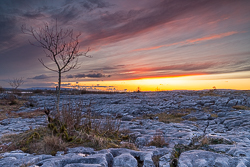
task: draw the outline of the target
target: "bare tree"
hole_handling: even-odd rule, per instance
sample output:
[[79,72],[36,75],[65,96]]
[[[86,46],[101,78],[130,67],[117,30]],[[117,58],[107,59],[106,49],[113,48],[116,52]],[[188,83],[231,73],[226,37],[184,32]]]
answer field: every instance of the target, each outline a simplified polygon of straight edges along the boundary
[[7,81],[12,88],[13,88],[13,92],[17,92],[18,87],[19,87],[24,83],[23,78],[15,78],[11,80],[9,80]]
[[58,73],[58,77],[57,98],[57,111],[59,111],[59,106],[61,86],[61,76],[62,74],[71,70],[79,67],[78,58],[78,57],[84,55],[82,56],[90,57],[86,55],[88,54],[86,53],[90,51],[89,47],[85,53],[79,52],[79,38],[81,34],[74,35],[73,30],[74,29],[67,29],[65,30],[61,28],[58,28],[57,21],[56,21],[55,25],[51,26],[47,23],[44,23],[44,26],[42,28],[34,29],[33,27],[27,28],[23,25],[22,28],[23,33],[30,35],[35,39],[37,43],[34,43],[30,42],[32,45],[43,48],[46,57],[48,57],[53,63],[54,61],[55,66],[54,68],[50,67],[44,63],[43,59],[39,59],[40,63],[47,69]]
[[0,93],[3,93],[4,91],[4,89],[1,85],[0,87]]

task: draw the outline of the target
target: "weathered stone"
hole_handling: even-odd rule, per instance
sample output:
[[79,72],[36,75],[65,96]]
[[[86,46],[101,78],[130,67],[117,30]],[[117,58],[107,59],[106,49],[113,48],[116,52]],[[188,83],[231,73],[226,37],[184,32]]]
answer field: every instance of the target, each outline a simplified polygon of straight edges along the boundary
[[122,154],[114,158],[114,160],[113,167],[137,167],[138,164],[136,159],[130,154],[128,153],[124,153],[126,154]]
[[[218,166],[222,167],[235,166],[239,165],[239,162],[244,165],[249,166],[250,164],[250,158],[246,159],[241,158],[237,158],[222,154],[220,154],[212,152],[200,150],[193,150],[191,151],[183,152],[180,156],[178,163],[178,166],[181,167],[193,167]],[[245,160],[244,162],[241,160]]]

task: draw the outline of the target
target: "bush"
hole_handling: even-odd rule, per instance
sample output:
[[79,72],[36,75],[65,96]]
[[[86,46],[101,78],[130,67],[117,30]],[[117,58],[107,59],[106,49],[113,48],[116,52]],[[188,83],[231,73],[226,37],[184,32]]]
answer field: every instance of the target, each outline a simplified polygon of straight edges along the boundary
[[3,89],[1,85],[0,88],[0,93],[3,93],[5,91],[4,88]]
[[162,132],[158,131],[157,132],[155,136],[154,136],[152,140],[148,143],[148,146],[154,146],[159,147],[162,148],[160,147],[168,146],[168,142],[167,144],[166,142],[163,136],[162,137]]
[[62,106],[62,110],[58,113],[54,114],[47,109],[43,111],[48,117],[49,124],[45,127],[41,127],[36,129],[30,129],[29,131],[19,134],[14,135],[6,141],[5,139],[5,143],[11,142],[10,146],[7,151],[11,151],[13,150],[20,149],[28,153],[44,154],[48,154],[55,155],[57,151],[64,151],[66,147],[75,147],[80,146],[91,147],[98,150],[103,149],[119,147],[128,147],[136,149],[132,143],[131,144],[121,145],[121,141],[129,141],[130,139],[128,132],[124,130],[120,132],[120,120],[115,120],[110,117],[102,118],[97,118],[91,110],[92,109],[88,109],[86,113],[83,113],[81,109],[84,107],[81,103],[70,103]]
[[45,136],[43,140],[44,149],[44,153],[47,154],[55,155],[57,152],[58,151],[65,151],[66,149],[66,144],[60,137],[56,136]]
[[39,94],[43,93],[43,90],[39,89],[36,89],[32,91],[34,94]]

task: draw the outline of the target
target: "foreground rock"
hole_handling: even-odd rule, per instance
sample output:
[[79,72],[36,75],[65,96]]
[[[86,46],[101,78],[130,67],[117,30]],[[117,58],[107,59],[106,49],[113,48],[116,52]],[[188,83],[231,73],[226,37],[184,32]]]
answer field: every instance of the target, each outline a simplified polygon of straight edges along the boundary
[[[76,147],[77,153],[68,153],[64,155],[53,156],[49,155],[35,155],[24,153],[21,151],[14,151],[9,153],[5,153],[1,155],[0,164],[1,167],[19,167],[23,165],[29,166],[54,167],[70,167],[93,166],[112,167],[110,166],[119,167],[136,167],[139,165],[146,167],[151,167],[155,165],[152,159],[155,156],[165,156],[172,152],[172,149],[164,148],[145,149],[144,151],[136,151],[122,148],[114,149],[116,148],[93,152],[91,149],[90,152],[86,151],[81,152],[79,150],[83,150],[80,146],[78,151]],[[163,160],[166,164],[170,164],[170,156],[167,160]]]
[[244,158],[246,157],[232,157],[228,155],[215,153],[213,152],[206,151],[200,150],[193,150],[189,151],[182,153],[179,159],[178,166],[181,167],[210,167],[214,166],[219,167],[246,167],[250,166],[250,157]]
[[[83,95],[62,96],[63,103],[68,102],[76,106],[79,101],[83,106],[87,105],[97,114],[121,118],[121,124],[120,128],[130,131],[129,135],[131,140],[138,147],[138,151],[121,148],[114,148],[98,151],[85,147],[70,148],[65,152],[58,152],[56,156],[46,155],[36,155],[24,153],[20,150],[7,153],[0,154],[0,167],[24,166],[61,167],[77,167],[122,166],[126,167],[133,166],[153,167],[158,165],[162,167],[170,167],[170,164],[175,166],[186,167],[224,166],[241,167],[250,166],[250,110],[246,110],[250,105],[250,97],[245,93],[239,93],[236,91],[216,91],[216,96],[204,96],[209,92],[203,91],[173,91],[171,92],[137,93],[102,95]],[[12,118],[0,121],[0,137],[5,134],[18,133],[46,124],[46,117],[31,118],[33,119]],[[142,119],[143,114],[153,114],[163,112],[171,112],[189,109],[190,113],[182,118],[185,120],[181,123],[165,123],[157,121],[160,118]],[[36,108],[42,108],[45,103],[47,107],[53,108],[55,98],[52,96],[32,96],[33,100],[36,100]],[[157,148],[154,146],[148,146],[155,136],[161,136],[169,144],[163,148]],[[21,108],[19,112],[28,112],[29,108]],[[86,112],[87,108],[83,108],[81,112]],[[186,149],[179,150],[180,146]]]

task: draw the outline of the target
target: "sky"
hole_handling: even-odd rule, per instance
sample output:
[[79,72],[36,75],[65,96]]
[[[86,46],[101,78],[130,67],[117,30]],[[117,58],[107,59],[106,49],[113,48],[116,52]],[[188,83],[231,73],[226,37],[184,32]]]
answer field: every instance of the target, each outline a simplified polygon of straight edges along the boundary
[[139,87],[141,91],[174,90],[193,90],[212,89],[215,85],[216,89],[231,89],[250,90],[250,0],[244,0],[125,0],[23,0],[0,0],[0,87],[10,87],[6,81],[21,77],[25,82],[20,88],[56,87],[58,79],[58,74],[45,68],[38,60],[42,58],[46,65],[52,68],[56,65],[46,56],[42,48],[31,45],[30,42],[35,43],[34,38],[21,32],[22,25],[36,29],[43,27],[45,22],[54,27],[56,20],[59,27],[65,30],[72,28],[75,34],[81,33],[79,39],[81,52],[85,52],[90,47],[89,57],[79,56],[80,68],[70,70],[62,75],[63,87],[76,87],[92,89],[136,91]]

